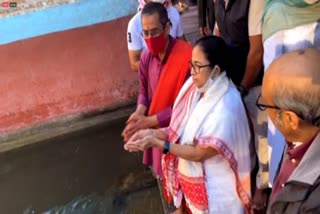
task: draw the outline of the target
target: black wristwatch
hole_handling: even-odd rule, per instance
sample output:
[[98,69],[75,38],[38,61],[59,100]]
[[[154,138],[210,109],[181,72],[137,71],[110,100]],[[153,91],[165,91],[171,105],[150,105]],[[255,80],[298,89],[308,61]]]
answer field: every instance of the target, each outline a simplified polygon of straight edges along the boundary
[[167,154],[169,152],[170,146],[170,142],[169,141],[165,141],[163,152],[163,154]]

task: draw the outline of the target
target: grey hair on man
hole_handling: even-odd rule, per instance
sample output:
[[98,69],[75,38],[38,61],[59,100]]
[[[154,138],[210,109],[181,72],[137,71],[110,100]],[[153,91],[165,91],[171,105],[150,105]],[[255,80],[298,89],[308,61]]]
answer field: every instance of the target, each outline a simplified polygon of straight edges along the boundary
[[[275,105],[280,108],[290,110],[294,112],[303,120],[311,124],[315,125],[320,126],[320,90],[309,90],[307,85],[305,88],[299,87],[292,87],[288,88],[285,84],[280,84],[273,88],[272,97]],[[320,74],[320,69],[319,71],[318,77]]]
[[[320,126],[320,51],[316,49],[305,49],[290,53],[283,57],[278,58],[268,70],[273,69],[277,66],[276,75],[273,79],[271,94],[272,99],[274,103],[280,110],[277,111],[277,119],[280,125],[282,122],[279,116],[282,110],[288,110],[293,112],[301,119],[313,126]],[[274,81],[276,77],[278,81]],[[267,70],[266,77],[268,74]]]

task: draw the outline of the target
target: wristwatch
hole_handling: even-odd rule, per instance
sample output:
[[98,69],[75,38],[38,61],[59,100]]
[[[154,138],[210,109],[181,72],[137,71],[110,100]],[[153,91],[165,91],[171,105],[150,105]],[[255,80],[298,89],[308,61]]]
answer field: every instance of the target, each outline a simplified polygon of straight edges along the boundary
[[169,141],[165,141],[163,152],[163,154],[167,154],[169,152],[170,146],[170,142]]

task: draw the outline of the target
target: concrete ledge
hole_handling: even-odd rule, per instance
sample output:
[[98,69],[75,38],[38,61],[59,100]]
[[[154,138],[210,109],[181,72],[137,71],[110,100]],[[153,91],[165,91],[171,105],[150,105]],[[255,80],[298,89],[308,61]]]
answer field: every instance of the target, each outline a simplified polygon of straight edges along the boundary
[[91,112],[74,115],[69,116],[52,121],[47,122],[43,124],[36,125],[32,127],[13,133],[3,134],[0,138],[0,153],[8,151],[37,143],[63,135],[68,134],[86,129],[91,127],[108,123],[122,118],[123,119],[127,117],[134,111],[136,107],[135,103],[129,103],[123,104],[123,103],[116,106]]

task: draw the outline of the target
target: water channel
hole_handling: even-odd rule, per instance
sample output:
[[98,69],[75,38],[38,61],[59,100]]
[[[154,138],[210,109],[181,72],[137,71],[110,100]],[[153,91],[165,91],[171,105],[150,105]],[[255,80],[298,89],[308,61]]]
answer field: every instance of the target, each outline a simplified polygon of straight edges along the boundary
[[62,136],[16,150],[0,154],[0,214],[33,214],[37,213],[54,214],[126,214],[158,214],[163,213],[157,186],[151,174],[141,163],[141,154],[135,153],[129,153],[123,150],[123,144],[120,134],[124,126],[125,118],[100,125],[81,131]]

